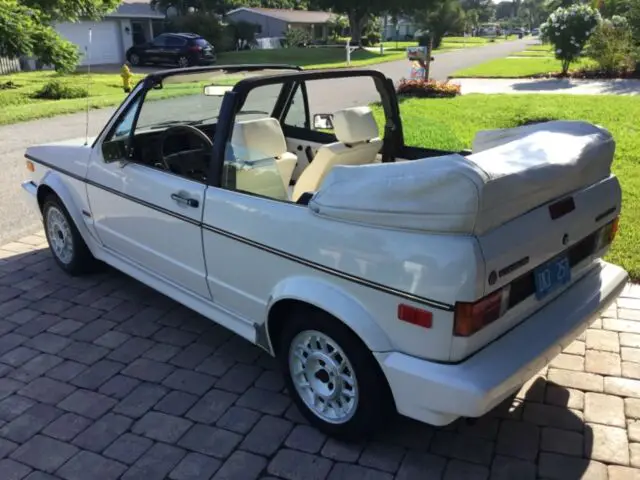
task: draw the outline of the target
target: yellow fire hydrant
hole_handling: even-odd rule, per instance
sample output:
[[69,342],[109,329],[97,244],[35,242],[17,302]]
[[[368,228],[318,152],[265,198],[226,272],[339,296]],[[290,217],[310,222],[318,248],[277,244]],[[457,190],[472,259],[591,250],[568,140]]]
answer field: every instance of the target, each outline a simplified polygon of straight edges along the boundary
[[120,75],[122,79],[123,87],[124,92],[127,93],[131,92],[131,79],[133,75],[130,70],[127,64],[123,64],[122,68],[121,69],[121,75]]

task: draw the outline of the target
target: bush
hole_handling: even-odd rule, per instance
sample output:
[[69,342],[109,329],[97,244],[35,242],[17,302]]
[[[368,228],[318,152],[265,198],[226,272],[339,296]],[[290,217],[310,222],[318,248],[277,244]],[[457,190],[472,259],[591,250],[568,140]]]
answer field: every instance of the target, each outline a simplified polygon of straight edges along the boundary
[[53,100],[68,99],[85,98],[89,95],[87,89],[84,87],[67,84],[58,79],[53,79],[48,82],[34,94],[34,97],[40,99],[46,99]]
[[304,47],[311,43],[312,39],[310,33],[306,30],[295,28],[290,28],[285,34],[284,42],[286,47]]
[[589,43],[588,50],[589,56],[595,60],[598,64],[600,69],[607,74],[616,74],[631,71],[635,69],[634,48],[632,33],[629,25],[623,17],[614,16],[609,20],[605,20],[600,24],[591,38]]
[[424,98],[449,98],[454,97],[460,94],[460,85],[446,82],[441,82],[433,80],[425,80],[403,79],[399,83],[397,89],[398,95],[409,96]]
[[556,58],[562,62],[562,74],[566,75],[571,63],[578,59],[587,42],[601,22],[601,16],[597,10],[582,4],[575,4],[567,8],[559,7],[550,15],[547,21],[540,26],[542,38],[554,46]]

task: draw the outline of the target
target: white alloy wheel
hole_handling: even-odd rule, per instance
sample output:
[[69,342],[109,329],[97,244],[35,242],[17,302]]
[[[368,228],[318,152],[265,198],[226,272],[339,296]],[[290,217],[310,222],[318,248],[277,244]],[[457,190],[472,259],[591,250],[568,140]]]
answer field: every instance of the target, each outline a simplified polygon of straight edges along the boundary
[[68,220],[62,211],[56,206],[50,206],[47,210],[47,216],[45,224],[47,231],[47,236],[52,251],[58,260],[65,265],[69,265],[73,260],[75,252],[73,235]]
[[342,424],[348,422],[355,414],[358,408],[359,396],[358,384],[353,366],[347,356],[338,344],[326,334],[313,330],[304,330],[296,335],[290,344],[288,360],[290,374],[295,389],[302,400],[312,413],[324,421],[333,424]]
[[189,61],[187,57],[183,56],[182,56],[178,58],[178,66],[182,68],[190,67],[189,66]]

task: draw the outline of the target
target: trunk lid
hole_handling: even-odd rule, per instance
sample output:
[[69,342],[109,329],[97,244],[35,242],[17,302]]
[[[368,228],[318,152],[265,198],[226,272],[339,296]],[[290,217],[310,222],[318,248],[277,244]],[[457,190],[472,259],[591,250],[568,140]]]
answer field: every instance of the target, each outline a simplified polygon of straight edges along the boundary
[[619,182],[615,176],[610,176],[605,179],[578,191],[547,203],[477,238],[485,265],[485,278],[477,282],[483,289],[477,298],[490,298],[494,295],[500,296],[500,312],[497,318],[471,335],[453,335],[450,361],[458,361],[472,354],[517,325],[570,287],[592,268],[607,251],[616,228],[621,206],[621,192]]

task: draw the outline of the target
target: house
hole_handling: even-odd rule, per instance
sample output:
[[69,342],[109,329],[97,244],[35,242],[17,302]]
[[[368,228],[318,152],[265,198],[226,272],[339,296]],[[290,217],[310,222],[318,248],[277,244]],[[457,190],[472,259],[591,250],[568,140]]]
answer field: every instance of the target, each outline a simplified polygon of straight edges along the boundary
[[[117,9],[99,21],[86,21],[58,23],[54,26],[60,35],[78,46],[81,54],[80,65],[120,64],[124,62],[126,50],[133,45],[147,42],[163,31],[162,26],[166,15],[153,9],[148,0],[125,0]],[[89,29],[91,29],[91,46],[90,51],[86,51],[89,41]]]
[[382,38],[387,41],[394,40],[405,40],[412,39],[419,28],[410,17],[402,16],[395,18],[388,16],[386,18],[382,17]]
[[314,41],[327,39],[329,35],[329,24],[334,17],[333,13],[317,11],[282,9],[258,8],[241,7],[230,11],[226,15],[227,21],[234,22],[238,22],[242,21],[254,24],[258,26],[257,38],[280,38],[284,36],[288,30],[294,28],[307,30]]

